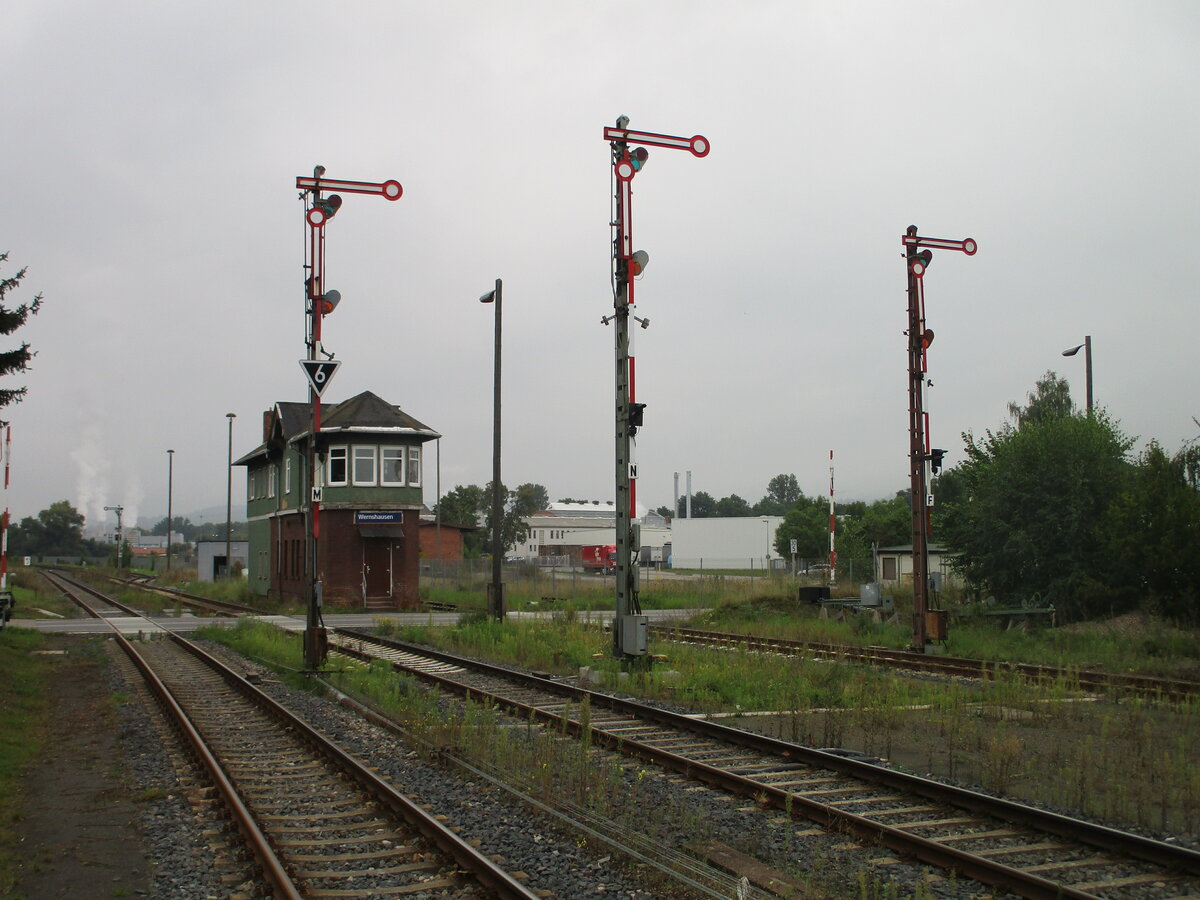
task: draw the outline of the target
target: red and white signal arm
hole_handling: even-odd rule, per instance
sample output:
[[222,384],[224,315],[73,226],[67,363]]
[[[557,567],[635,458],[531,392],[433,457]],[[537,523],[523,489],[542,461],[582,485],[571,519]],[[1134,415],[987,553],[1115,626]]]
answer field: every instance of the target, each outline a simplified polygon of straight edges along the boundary
[[305,190],[338,191],[345,193],[355,193],[381,196],[390,201],[398,200],[404,194],[401,184],[394,179],[378,183],[307,177],[296,177],[296,187]]

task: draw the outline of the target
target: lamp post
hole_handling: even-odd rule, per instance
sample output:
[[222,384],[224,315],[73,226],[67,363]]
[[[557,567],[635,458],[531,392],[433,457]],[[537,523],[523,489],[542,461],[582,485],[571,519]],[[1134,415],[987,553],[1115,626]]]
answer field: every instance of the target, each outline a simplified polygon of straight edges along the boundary
[[1070,357],[1076,355],[1080,349],[1084,349],[1085,357],[1086,410],[1089,418],[1092,414],[1093,408],[1092,350],[1091,338],[1088,334],[1083,343],[1062,351],[1063,357]]
[[171,567],[171,548],[172,526],[172,502],[173,480],[173,455],[175,451],[172,448],[167,450],[169,464],[168,477],[168,505],[167,528],[166,567],[168,573]]
[[495,316],[494,353],[493,451],[492,542],[492,581],[488,591],[488,612],[494,619],[503,620],[506,613],[501,570],[503,547],[502,527],[503,523],[503,508],[501,474],[501,347],[502,325],[502,280],[497,277],[494,289],[479,298],[481,303],[494,303]]
[[228,421],[228,446],[227,469],[227,509],[226,532],[226,576],[232,573],[231,540],[231,523],[232,471],[232,432],[233,420],[237,417],[235,413],[230,412],[225,415]]

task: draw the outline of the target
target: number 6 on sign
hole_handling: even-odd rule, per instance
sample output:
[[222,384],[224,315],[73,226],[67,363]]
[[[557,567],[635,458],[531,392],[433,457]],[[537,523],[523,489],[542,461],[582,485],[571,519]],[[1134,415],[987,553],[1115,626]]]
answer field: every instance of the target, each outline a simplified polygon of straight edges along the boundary
[[338,360],[324,361],[303,359],[299,362],[313,391],[320,396],[341,364]]

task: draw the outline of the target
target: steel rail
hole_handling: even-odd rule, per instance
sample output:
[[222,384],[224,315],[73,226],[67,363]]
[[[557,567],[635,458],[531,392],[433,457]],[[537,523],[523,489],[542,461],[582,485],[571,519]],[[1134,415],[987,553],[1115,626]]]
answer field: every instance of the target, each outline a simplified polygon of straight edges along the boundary
[[42,574],[56,587],[85,610],[87,614],[99,619],[106,618],[82,601],[76,592],[82,591],[108,605],[118,609],[133,617],[145,618],[144,613],[106,595],[102,592],[58,570],[45,570]]
[[1009,661],[995,661],[953,656],[929,655],[917,652],[874,647],[861,647],[814,641],[802,641],[727,632],[718,632],[667,625],[650,625],[651,632],[667,639],[676,634],[684,639],[703,643],[744,645],[750,649],[764,649],[774,652],[798,654],[810,652],[867,662],[873,662],[975,678],[991,678],[1002,672],[1019,674],[1033,680],[1050,681],[1065,680],[1077,682],[1081,688],[1092,690],[1119,688],[1143,694],[1179,699],[1200,695],[1200,682],[1178,680],[1124,673],[1101,672]]
[[[244,614],[251,615],[263,615],[263,610],[241,604],[206,597],[184,591],[180,589],[148,584],[130,584],[134,587],[151,593],[155,593],[181,601],[187,605],[196,606],[212,610],[222,615],[237,616]],[[118,582],[124,585],[128,582]]]
[[[201,766],[205,769],[220,795],[233,821],[258,863],[277,900],[303,900],[301,894],[222,766],[175,697],[127,638],[113,626],[112,630],[117,644],[137,669],[174,727],[178,730]],[[85,585],[73,583],[73,579],[57,576],[67,588],[93,591]],[[75,596],[76,601],[93,615],[103,618],[79,597]]]
[[[486,771],[475,764],[443,747],[439,747],[408,731],[392,719],[348,695],[329,682],[321,681],[337,702],[381,728],[397,735],[406,742],[421,744],[444,760],[520,800],[568,828],[580,831],[593,841],[632,858],[642,865],[655,869],[667,877],[676,880],[698,892],[720,900],[736,895],[737,882],[719,869],[707,871],[701,876],[719,884],[716,888],[686,870],[697,871],[694,857],[671,853],[659,845],[635,846],[630,843],[630,835],[614,824],[604,825],[600,816],[567,804],[562,808],[551,806],[505,780],[496,771]],[[581,816],[590,817],[593,823],[582,821]]]
[[[211,668],[228,684],[293,732],[349,776],[374,799],[403,819],[502,900],[538,900],[539,895],[531,891],[353,756],[202,648],[173,632],[167,632],[168,638]],[[161,682],[127,639],[113,628],[118,641],[179,725],[225,798],[237,825],[263,866],[264,872],[281,900],[300,900],[303,894],[298,893],[266,837],[261,831],[220,764],[169,689]],[[60,576],[68,586],[80,588],[120,608],[128,608],[88,586]],[[277,872],[285,879],[277,883]]]
[[[677,713],[433,649],[377,637],[349,629],[334,628],[335,634],[446,662],[562,696],[587,701],[592,706],[656,722],[716,740],[816,766],[891,789],[909,792],[933,801],[1055,835],[1173,870],[1200,876],[1200,852],[941,782]],[[979,880],[1016,890],[1011,879],[1020,877],[1031,897],[1089,897],[1063,886],[914,836],[869,819],[829,807],[707,765],[616,735],[605,735],[613,748],[658,761],[667,767],[752,797],[765,792],[780,809],[804,807],[808,818],[826,817],[856,831],[867,827],[869,835],[937,865],[958,869]],[[550,712],[393,661],[394,667],[442,685],[448,690],[502,704],[578,734],[580,725]],[[599,728],[593,723],[589,728],[594,740]]]
[[366,792],[415,828],[502,900],[537,900],[538,896],[399,791],[347,751],[330,740],[286,707],[253,685],[203,649],[175,633],[169,633],[169,638],[214,669],[232,687],[247,697],[282,724],[291,729],[308,744],[353,778]]

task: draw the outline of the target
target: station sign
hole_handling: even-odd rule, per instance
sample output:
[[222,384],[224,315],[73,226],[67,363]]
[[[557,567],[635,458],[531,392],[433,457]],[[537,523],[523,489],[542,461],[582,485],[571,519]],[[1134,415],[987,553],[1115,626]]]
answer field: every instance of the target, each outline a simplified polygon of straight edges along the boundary
[[403,523],[403,510],[391,510],[389,511],[355,511],[354,518],[355,525],[366,524],[394,524],[398,525]]

